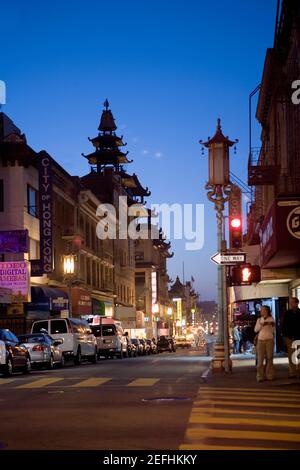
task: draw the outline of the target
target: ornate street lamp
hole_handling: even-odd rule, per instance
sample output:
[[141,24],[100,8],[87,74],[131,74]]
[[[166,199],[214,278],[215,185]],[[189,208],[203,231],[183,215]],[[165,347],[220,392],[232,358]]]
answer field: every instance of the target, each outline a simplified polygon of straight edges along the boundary
[[69,316],[72,317],[72,285],[74,277],[75,271],[75,267],[76,257],[73,253],[68,255],[64,255],[63,258],[63,265],[64,279],[67,284],[69,291]]
[[[214,203],[217,220],[217,229],[218,251],[226,251],[226,241],[222,240],[223,224],[223,213],[226,202],[230,200],[231,188],[229,165],[229,149],[238,142],[238,140],[232,141],[223,135],[221,127],[221,120],[218,118],[217,129],[214,137],[205,142],[200,141],[201,145],[209,149],[209,179],[205,187],[208,191],[207,196],[210,201]],[[218,335],[215,346],[214,357],[212,363],[213,372],[222,371],[224,370],[228,372],[230,368],[228,336],[228,327],[226,297],[226,270],[224,266],[218,265]]]

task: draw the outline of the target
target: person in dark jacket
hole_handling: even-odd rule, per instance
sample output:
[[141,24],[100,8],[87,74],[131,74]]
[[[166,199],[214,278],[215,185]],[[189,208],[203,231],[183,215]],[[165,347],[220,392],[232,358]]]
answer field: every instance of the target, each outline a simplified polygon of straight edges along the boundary
[[296,364],[293,360],[293,353],[296,351],[293,347],[293,342],[296,340],[300,340],[300,316],[299,301],[297,297],[292,297],[290,303],[290,309],[286,313],[283,320],[282,329],[282,333],[286,343],[288,353],[289,365],[289,378],[294,378],[300,376],[300,363]]

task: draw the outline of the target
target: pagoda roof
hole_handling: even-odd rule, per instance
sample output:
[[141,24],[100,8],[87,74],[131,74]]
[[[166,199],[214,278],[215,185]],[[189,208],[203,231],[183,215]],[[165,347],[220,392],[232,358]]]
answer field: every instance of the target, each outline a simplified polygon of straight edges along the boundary
[[215,134],[212,138],[208,138],[208,141],[205,142],[201,141],[199,142],[206,147],[210,147],[213,144],[225,144],[229,147],[233,146],[238,141],[231,141],[228,137],[228,136],[225,137],[222,131],[221,124],[221,120],[222,119],[218,118],[217,125],[216,133]]
[[122,183],[125,188],[130,190],[130,193],[134,196],[147,196],[147,197],[151,195],[151,193],[148,189],[148,187],[144,188],[141,184],[136,174],[130,175],[123,170],[120,172],[121,180],[122,178]]
[[181,282],[178,276],[177,275],[175,283],[170,287],[170,292],[173,293],[182,293],[184,289],[184,285]]
[[119,137],[114,133],[110,134],[97,134],[99,135],[93,138],[88,138],[89,141],[97,148],[105,148],[120,147],[125,146],[128,144],[123,142],[123,136]]
[[94,152],[90,154],[86,155],[82,153],[82,157],[83,156],[88,159],[89,163],[92,165],[101,164],[105,165],[106,164],[115,164],[113,165],[130,163],[133,161],[127,159],[128,152],[125,153],[120,151],[119,149],[101,149]]
[[109,103],[107,99],[106,99],[104,103],[105,111],[104,109],[101,116],[100,123],[98,129],[99,131],[106,132],[112,132],[116,130],[117,128],[114,117],[113,116],[112,111],[108,109],[109,107]]

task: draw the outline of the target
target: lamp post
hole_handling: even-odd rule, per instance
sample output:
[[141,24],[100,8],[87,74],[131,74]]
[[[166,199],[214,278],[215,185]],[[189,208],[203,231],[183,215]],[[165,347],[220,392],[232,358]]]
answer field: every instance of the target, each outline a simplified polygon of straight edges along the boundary
[[173,335],[173,324],[172,327],[172,335],[171,334],[171,323],[172,321],[173,311],[172,307],[169,307],[167,308],[168,322],[169,336],[171,336]]
[[67,282],[69,293],[68,291],[69,299],[69,316],[72,317],[72,286],[73,278],[75,271],[75,263],[76,259],[75,255],[71,254],[69,255],[64,255],[63,258],[63,270],[66,283]]
[[[223,212],[225,208],[225,204],[229,201],[231,192],[231,186],[229,170],[229,148],[239,141],[238,140],[232,141],[223,135],[221,127],[221,120],[218,119],[216,134],[206,142],[200,141],[200,144],[208,148],[209,154],[209,179],[205,187],[209,201],[213,202],[216,213],[217,223],[217,238],[218,252],[226,251],[226,242],[223,238]],[[212,367],[213,372],[229,371],[231,367],[229,355],[227,310],[226,300],[226,267],[219,264],[218,269],[218,334],[215,346]]]

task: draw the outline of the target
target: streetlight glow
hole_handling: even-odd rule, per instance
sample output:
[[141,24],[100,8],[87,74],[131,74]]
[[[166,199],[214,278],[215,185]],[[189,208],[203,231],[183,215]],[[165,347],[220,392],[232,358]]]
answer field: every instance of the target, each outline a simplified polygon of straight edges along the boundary
[[75,270],[75,264],[74,255],[67,255],[63,257],[63,264],[64,274],[74,274]]

